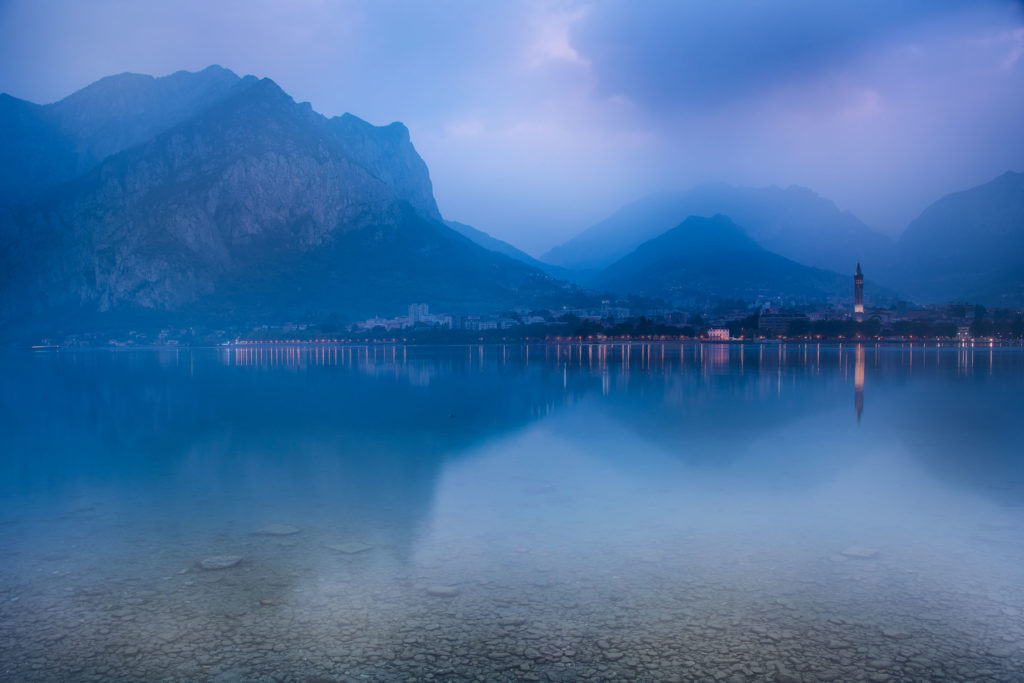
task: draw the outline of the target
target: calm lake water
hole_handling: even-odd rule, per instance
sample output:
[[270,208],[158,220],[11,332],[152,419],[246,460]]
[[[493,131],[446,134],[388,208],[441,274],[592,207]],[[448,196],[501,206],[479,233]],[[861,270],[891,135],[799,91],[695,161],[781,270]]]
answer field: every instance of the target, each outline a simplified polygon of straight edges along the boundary
[[1024,656],[1024,349],[917,346],[718,345],[676,344],[419,347],[273,346],[228,349],[0,353],[0,681],[646,680],[743,681],[1023,681]]

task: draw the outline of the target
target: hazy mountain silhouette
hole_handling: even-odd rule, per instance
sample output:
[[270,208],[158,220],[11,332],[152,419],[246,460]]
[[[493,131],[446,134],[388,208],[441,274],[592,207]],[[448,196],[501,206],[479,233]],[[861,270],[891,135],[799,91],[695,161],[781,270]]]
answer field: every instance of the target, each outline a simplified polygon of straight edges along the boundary
[[575,282],[579,280],[578,273],[540,261],[507,242],[494,237],[485,232],[467,224],[455,221],[445,220],[446,225],[484,248],[504,255],[540,269],[552,276],[559,279]]
[[[202,321],[228,324],[334,316],[343,320],[365,315],[397,313],[414,300],[454,312],[561,303],[579,292],[534,268],[480,247],[441,223],[426,167],[400,123],[378,128],[350,115],[330,120],[295,102],[269,79],[239,78],[220,68],[193,74],[179,73],[161,80],[126,74],[101,81],[51,106],[40,107],[8,98],[2,102],[4,115],[17,118],[27,140],[7,152],[13,162],[39,148],[42,160],[55,159],[57,172],[30,174],[35,187],[30,193],[12,170],[4,176],[4,196],[23,198],[0,219],[0,298],[3,322],[59,320],[66,329],[88,324],[99,313],[106,321]],[[112,102],[112,110],[103,116],[103,101]]]
[[194,115],[227,95],[240,79],[232,72],[217,65],[196,73],[182,71],[160,78],[128,73],[106,77],[53,104],[39,105],[0,94],[0,149],[4,153],[0,177],[0,202],[30,198],[46,187],[71,178],[90,169],[108,156],[141,143]]
[[452,229],[485,248],[537,267],[542,267],[546,265],[505,241],[496,238],[485,232],[467,224],[446,219],[445,224]]
[[916,298],[927,301],[962,299],[994,305],[1021,306],[1024,302],[1024,173],[1008,172],[985,184],[945,196],[928,207],[908,227],[898,241],[900,269],[895,276],[899,285]]
[[752,238],[769,250],[803,264],[845,272],[850,271],[858,261],[878,266],[890,260],[893,245],[890,239],[873,231],[849,212],[840,210],[830,201],[803,187],[743,188],[720,183],[708,183],[686,191],[654,194],[626,205],[604,220],[542,256],[544,261],[570,269],[591,270],[606,267],[644,242],[658,236],[690,216],[728,215],[745,228]]
[[830,298],[852,296],[852,279],[833,272],[804,266],[763,248],[727,216],[716,215],[710,218],[691,216],[677,226],[637,247],[634,251],[600,272],[594,279],[595,285],[614,291],[662,298],[674,302],[718,296],[754,301],[761,297],[803,302],[824,301]]
[[589,268],[585,281],[605,290],[682,300],[698,297],[780,298],[803,301],[849,296],[849,274],[859,259],[872,279],[893,282],[917,300],[965,299],[995,305],[1024,303],[1024,173],[1008,173],[980,187],[946,196],[924,211],[895,245],[829,201],[801,187],[751,189],[711,183],[683,192],[653,195],[631,204],[547,254],[551,266],[468,225],[442,221],[427,170],[401,122],[377,127],[349,114],[330,119],[293,100],[273,82],[212,67],[197,73],[180,72],[161,78],[129,74],[107,77],[53,104],[39,105],[0,94],[0,324],[6,330],[179,324],[242,325],[293,320],[347,320],[398,313],[415,300],[452,312],[583,304],[593,298],[559,279]]

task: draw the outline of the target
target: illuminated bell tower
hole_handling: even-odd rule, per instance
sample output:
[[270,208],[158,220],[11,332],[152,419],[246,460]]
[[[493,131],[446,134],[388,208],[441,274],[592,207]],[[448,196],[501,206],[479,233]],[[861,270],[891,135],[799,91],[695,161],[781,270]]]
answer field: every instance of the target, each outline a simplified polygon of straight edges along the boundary
[[854,313],[860,315],[864,313],[863,296],[863,272],[862,274],[860,263],[858,262],[855,275],[854,276]]

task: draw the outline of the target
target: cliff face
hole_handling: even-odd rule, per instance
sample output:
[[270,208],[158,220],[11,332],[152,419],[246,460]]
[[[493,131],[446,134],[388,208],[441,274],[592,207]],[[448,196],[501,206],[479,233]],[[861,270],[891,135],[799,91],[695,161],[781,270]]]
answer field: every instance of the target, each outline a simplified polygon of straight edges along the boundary
[[330,119],[329,123],[344,151],[348,156],[374,176],[384,182],[421,214],[434,220],[442,220],[435,201],[427,167],[412,145],[408,129],[398,121],[382,127],[376,127],[350,114]]
[[[138,79],[121,76],[89,87],[111,97],[124,82],[133,96],[117,99],[105,124],[98,115],[72,117],[61,153],[86,167],[90,158],[117,149],[85,172],[25,195],[2,221],[0,294],[6,322],[24,319],[81,320],[93,315],[219,318],[242,322],[277,316],[330,315],[342,318],[401,310],[412,300],[450,308],[509,306],[561,292],[562,286],[535,269],[482,249],[441,224],[426,167],[401,123],[377,128],[351,115],[329,120],[289,98],[273,81],[248,77],[228,83],[221,72],[193,74],[199,82],[171,89],[173,106],[154,120],[146,114],[155,98],[138,96]],[[94,94],[71,96],[78,112],[100,108]],[[122,135],[111,134],[110,122],[126,122]]]

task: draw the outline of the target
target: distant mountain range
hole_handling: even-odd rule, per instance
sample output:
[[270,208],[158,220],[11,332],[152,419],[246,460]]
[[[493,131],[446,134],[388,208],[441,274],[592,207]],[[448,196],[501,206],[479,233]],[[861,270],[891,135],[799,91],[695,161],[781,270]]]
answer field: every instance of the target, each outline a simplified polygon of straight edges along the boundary
[[606,289],[662,298],[674,303],[701,302],[714,297],[740,298],[748,301],[781,299],[788,303],[825,303],[830,299],[847,295],[851,289],[851,279],[831,271],[804,266],[763,248],[727,216],[717,215],[709,218],[691,216],[677,226],[646,242],[624,257],[600,272],[593,280],[595,285]]
[[434,200],[428,172],[401,123],[377,128],[351,115],[328,119],[288,97],[274,82],[211,67],[199,73],[180,73],[158,79],[130,74],[106,78],[53,105],[39,106],[5,96],[0,104],[0,130],[4,131],[0,223],[0,323],[43,327],[57,320],[64,329],[116,324],[160,324],[166,320],[222,325],[303,319],[340,319],[399,312],[416,300],[452,312],[561,304],[584,296],[579,290],[517,260],[483,248],[444,225]]
[[736,187],[720,183],[711,183],[698,186],[688,191],[654,194],[626,205],[607,218],[545,254],[541,260],[570,269],[593,270],[607,267],[646,241],[658,236],[690,216],[727,215],[744,228],[751,238],[767,249],[806,265],[846,272],[859,260],[876,263],[889,257],[893,241],[869,228],[849,212],[841,211],[830,201],[805,188],[754,188]]
[[[857,262],[862,263],[877,293],[881,282],[885,300],[897,295],[924,303],[960,300],[1010,307],[1024,305],[1024,173],[1009,172],[984,185],[944,197],[926,209],[896,242],[870,229],[851,214],[805,188],[746,188],[707,183],[688,191],[650,195],[629,204],[543,256],[542,260],[563,267],[563,276],[580,282],[625,287],[625,281],[609,275],[620,271],[619,264],[688,217],[726,215],[745,230],[746,235],[764,249],[802,265],[835,271],[849,276]],[[764,280],[766,289],[782,292],[787,288],[784,281]],[[662,249],[673,249],[672,243],[658,243]]]
[[993,305],[1024,306],[1024,173],[1008,173],[980,187],[946,196],[924,211],[896,243],[870,229],[848,212],[803,187],[750,189],[710,183],[687,191],[654,195],[631,203],[538,260],[472,226],[442,219],[434,198],[429,173],[401,123],[377,127],[349,114],[329,119],[293,100],[273,82],[212,67],[197,73],[180,72],[160,78],[130,74],[107,77],[51,105],[39,105],[0,94],[0,337],[11,333],[191,325],[226,327],[289,321],[351,321],[376,314],[394,315],[416,301],[450,313],[589,305],[605,295],[636,294],[676,302],[720,298],[817,301],[851,296],[851,274],[858,259],[869,277],[868,301],[892,297],[878,281],[917,301],[965,300]]

